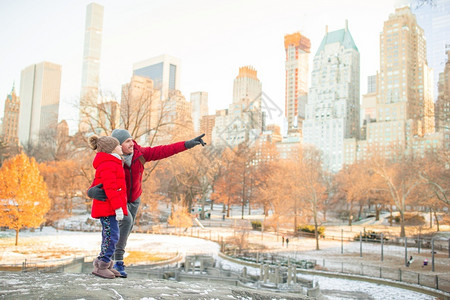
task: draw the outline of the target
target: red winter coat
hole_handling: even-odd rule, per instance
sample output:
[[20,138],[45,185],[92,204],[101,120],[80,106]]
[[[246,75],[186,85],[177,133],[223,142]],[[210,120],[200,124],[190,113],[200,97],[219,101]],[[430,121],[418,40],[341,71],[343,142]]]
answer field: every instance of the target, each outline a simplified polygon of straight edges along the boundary
[[[171,156],[178,153],[186,150],[184,142],[179,142],[171,144],[152,147],[142,147],[133,140],[134,144],[132,161],[131,163],[131,168],[124,164],[126,183],[128,193],[127,196],[128,202],[134,202],[137,198],[141,196],[142,192],[142,177],[144,169],[143,163],[150,161],[163,159]],[[142,157],[141,159],[138,157]]]
[[124,170],[122,166],[122,160],[110,154],[102,152],[98,152],[93,161],[93,166],[96,170],[95,177],[91,187],[102,183],[107,197],[107,201],[102,201],[95,199],[93,201],[91,215],[94,218],[113,216],[115,215],[115,210],[121,207],[123,209],[124,215],[127,215],[126,186]]

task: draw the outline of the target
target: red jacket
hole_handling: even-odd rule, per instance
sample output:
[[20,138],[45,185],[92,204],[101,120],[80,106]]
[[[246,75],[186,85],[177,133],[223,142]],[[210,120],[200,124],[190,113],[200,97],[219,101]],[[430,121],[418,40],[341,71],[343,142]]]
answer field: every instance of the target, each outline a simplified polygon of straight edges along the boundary
[[107,197],[107,201],[102,201],[94,199],[92,207],[91,216],[95,218],[113,216],[115,215],[115,210],[121,207],[123,209],[124,215],[127,215],[126,186],[124,170],[122,166],[122,160],[110,154],[102,152],[98,152],[93,161],[93,166],[96,170],[95,177],[91,187],[102,183]]
[[[128,202],[134,202],[137,198],[141,196],[142,192],[142,177],[144,169],[144,166],[141,160],[145,162],[163,159],[171,156],[178,153],[186,150],[184,142],[179,142],[171,144],[152,147],[142,147],[133,140],[134,144],[132,161],[130,167],[126,164],[124,164],[126,183],[127,190],[128,192],[127,196]],[[143,159],[139,159],[142,155]]]

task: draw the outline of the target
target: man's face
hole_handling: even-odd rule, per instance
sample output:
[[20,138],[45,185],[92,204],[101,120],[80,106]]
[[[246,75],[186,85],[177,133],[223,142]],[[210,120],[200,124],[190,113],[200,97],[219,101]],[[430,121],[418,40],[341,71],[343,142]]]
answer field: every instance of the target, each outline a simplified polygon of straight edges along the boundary
[[122,151],[124,155],[127,155],[133,153],[133,146],[134,146],[132,138],[129,138],[123,142],[121,146],[122,146]]

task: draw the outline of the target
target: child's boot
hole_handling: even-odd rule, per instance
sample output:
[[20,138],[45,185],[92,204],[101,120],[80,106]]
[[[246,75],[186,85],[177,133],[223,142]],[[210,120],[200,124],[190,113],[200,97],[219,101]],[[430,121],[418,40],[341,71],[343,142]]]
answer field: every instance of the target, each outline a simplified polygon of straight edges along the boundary
[[95,270],[95,260],[94,263],[94,271],[91,273],[99,277],[111,279],[115,278],[115,274],[108,269],[110,262],[105,262],[102,260],[97,260],[97,264],[98,270]]

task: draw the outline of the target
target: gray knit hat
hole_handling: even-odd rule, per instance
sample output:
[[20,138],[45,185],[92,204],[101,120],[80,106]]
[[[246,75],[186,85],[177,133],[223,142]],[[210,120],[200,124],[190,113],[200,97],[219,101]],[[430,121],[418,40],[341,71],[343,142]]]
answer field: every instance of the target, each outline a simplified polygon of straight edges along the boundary
[[126,140],[129,138],[133,138],[132,137],[129,132],[125,129],[114,129],[112,132],[111,136],[116,138],[118,139],[120,144],[121,144]]
[[119,141],[117,140],[118,139],[113,137],[107,136],[98,137],[97,135],[93,135],[89,137],[88,141],[90,146],[93,150],[97,150],[99,152],[112,153],[117,146],[119,145]]

